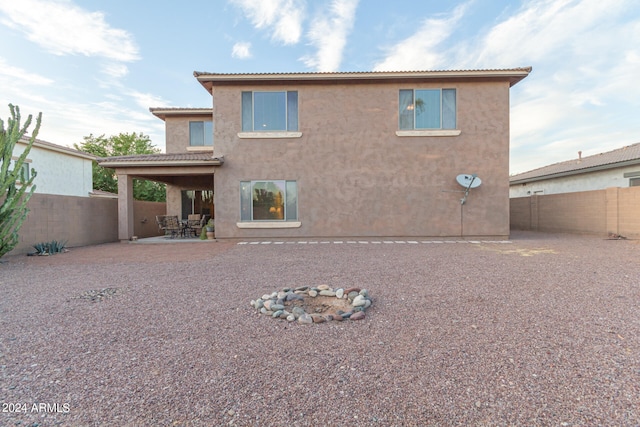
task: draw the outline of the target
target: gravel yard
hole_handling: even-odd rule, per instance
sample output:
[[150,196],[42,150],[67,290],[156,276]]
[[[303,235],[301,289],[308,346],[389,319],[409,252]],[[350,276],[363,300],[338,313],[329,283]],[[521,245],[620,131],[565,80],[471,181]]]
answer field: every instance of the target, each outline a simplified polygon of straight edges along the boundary
[[[0,270],[0,425],[5,426],[223,426],[399,426],[499,425],[548,426],[640,426],[640,241],[578,236],[515,232],[509,242],[375,243],[371,240],[337,243],[273,243],[201,242],[173,244],[110,244],[81,248],[50,257],[6,256]],[[373,302],[364,320],[303,325],[260,315],[248,302],[283,287],[321,285],[368,288]]]

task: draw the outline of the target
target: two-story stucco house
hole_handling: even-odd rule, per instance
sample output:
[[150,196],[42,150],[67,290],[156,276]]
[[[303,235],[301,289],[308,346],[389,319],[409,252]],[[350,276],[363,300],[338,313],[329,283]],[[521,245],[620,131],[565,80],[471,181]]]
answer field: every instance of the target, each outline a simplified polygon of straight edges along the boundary
[[[513,69],[409,72],[234,74],[193,73],[199,82],[213,97],[212,109],[153,108],[151,112],[166,122],[167,154],[102,159],[100,165],[115,168],[119,179],[120,239],[128,239],[131,234],[131,178],[147,178],[167,183],[167,213],[183,216],[194,211],[209,209],[215,218],[217,238],[245,239],[351,237],[428,237],[503,238],[509,236],[509,89],[529,74],[532,68]],[[472,189],[463,204],[464,190],[455,179],[462,174],[475,174],[483,185]],[[213,191],[212,203],[189,203],[194,192]]]

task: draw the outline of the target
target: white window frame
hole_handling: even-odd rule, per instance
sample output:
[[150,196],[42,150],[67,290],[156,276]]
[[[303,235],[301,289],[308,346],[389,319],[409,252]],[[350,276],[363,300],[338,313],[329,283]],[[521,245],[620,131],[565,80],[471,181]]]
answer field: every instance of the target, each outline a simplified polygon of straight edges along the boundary
[[[189,144],[187,148],[188,151],[213,151],[213,120],[193,120],[189,122]],[[198,145],[193,145],[192,125],[196,123],[203,123],[203,135],[202,144]],[[211,144],[206,144],[208,141],[210,135],[210,140]]]
[[[281,90],[279,91],[243,91],[241,95],[241,124],[242,130],[237,134],[239,138],[243,139],[276,138],[299,138],[303,135],[299,130],[299,102],[298,91],[291,91]],[[263,130],[255,128],[255,93],[284,93],[285,97],[284,109],[285,129],[273,130]],[[245,109],[245,104],[249,100],[246,98],[251,93],[250,100],[251,105],[250,116],[250,120]],[[295,113],[290,108],[290,104],[295,98]],[[250,126],[246,123],[250,121]],[[293,121],[295,118],[295,126]]]
[[[298,183],[294,180],[270,180],[264,179],[262,180],[240,181],[240,204],[239,208],[240,216],[240,221],[236,223],[237,227],[246,229],[267,228],[297,228],[301,226],[298,215]],[[258,219],[254,219],[254,213],[253,192],[257,183],[279,183],[283,184],[284,192],[284,219],[280,220]],[[249,205],[248,218],[244,217],[243,208],[245,208],[244,204],[247,203],[247,196]],[[294,212],[291,211],[290,203],[295,203]],[[288,195],[287,191],[294,191],[294,195]],[[292,185],[294,189],[288,190]]]
[[[407,137],[436,136],[442,137],[453,136],[457,136],[461,134],[461,130],[457,128],[458,121],[457,104],[457,89],[453,88],[416,88],[412,89],[400,89],[398,92],[398,129],[396,132],[396,136]],[[415,103],[416,95],[416,91],[440,91],[440,128],[415,128],[416,118],[415,112],[416,108]],[[443,90],[454,92],[455,107],[454,111],[455,129],[443,128],[443,108],[444,98],[442,94]],[[401,106],[401,93],[404,91],[412,91],[412,104],[410,109],[413,111],[413,129],[401,129],[402,112],[400,110]]]

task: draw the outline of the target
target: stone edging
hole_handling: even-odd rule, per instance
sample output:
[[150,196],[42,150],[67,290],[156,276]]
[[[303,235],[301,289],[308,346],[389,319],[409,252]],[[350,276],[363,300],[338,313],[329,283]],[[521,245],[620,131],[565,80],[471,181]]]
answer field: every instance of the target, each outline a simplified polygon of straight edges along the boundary
[[[284,288],[250,302],[251,306],[263,314],[279,319],[285,319],[290,322],[296,321],[301,324],[322,323],[327,321],[360,320],[365,319],[365,310],[372,305],[372,301],[367,290],[354,287],[346,289],[340,288],[335,290],[327,285],[320,285],[316,287],[303,286],[295,288]],[[349,307],[349,311],[336,310],[329,314],[307,313],[302,307],[295,305],[307,298],[313,299],[319,297],[331,297],[345,300]]]

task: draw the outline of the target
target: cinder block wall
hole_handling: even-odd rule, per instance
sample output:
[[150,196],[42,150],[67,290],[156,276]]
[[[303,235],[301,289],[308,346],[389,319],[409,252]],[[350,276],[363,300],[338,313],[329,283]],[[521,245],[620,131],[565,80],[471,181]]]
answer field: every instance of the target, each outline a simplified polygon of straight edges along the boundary
[[[7,255],[14,255],[32,252],[34,244],[53,240],[66,241],[68,247],[84,246],[118,241],[117,199],[96,198],[42,194],[35,193],[31,198],[28,205],[30,211],[19,231],[19,244]],[[138,237],[149,237],[161,234],[155,220],[155,215],[165,215],[166,203],[134,201],[135,232]]]
[[640,187],[630,187],[626,188],[618,188],[618,234],[629,237],[640,237]]
[[603,190],[547,195],[536,195],[528,197],[510,199],[510,219],[511,229],[532,230],[551,232],[560,232],[582,234],[593,234],[606,236],[612,233],[632,238],[640,238],[640,219],[638,215],[640,208],[640,187],[631,187],[627,188],[610,188]]

